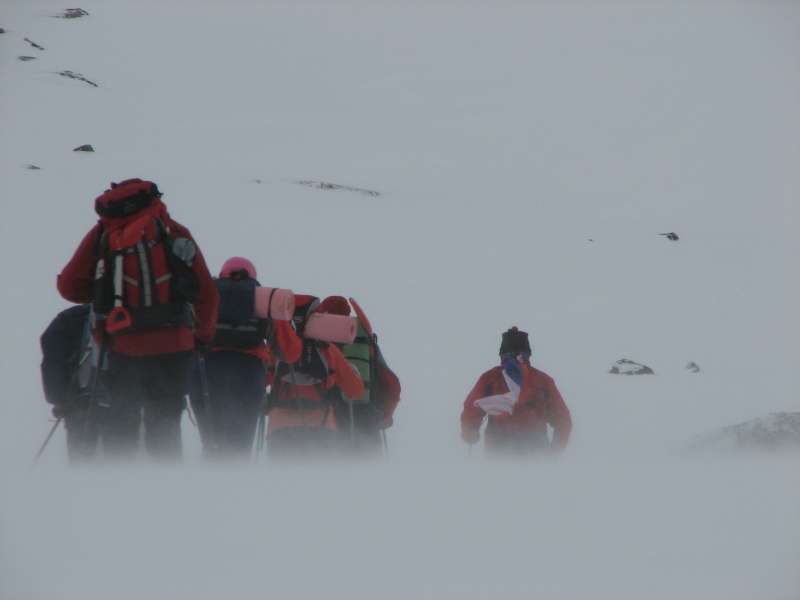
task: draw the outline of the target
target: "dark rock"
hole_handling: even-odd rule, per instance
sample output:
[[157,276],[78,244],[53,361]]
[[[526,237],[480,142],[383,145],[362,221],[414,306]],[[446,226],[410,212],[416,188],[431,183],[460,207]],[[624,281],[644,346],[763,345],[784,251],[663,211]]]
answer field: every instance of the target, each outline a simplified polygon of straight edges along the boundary
[[692,373],[696,373],[700,371],[701,369],[695,362],[691,361],[686,365],[686,368],[690,370]]
[[659,235],[665,236],[668,240],[673,241],[677,241],[680,239],[676,233],[674,232],[671,232],[667,233],[662,233]]
[[27,61],[36,60],[36,57],[30,56],[18,56],[18,60],[23,61]]
[[28,37],[24,38],[24,41],[28,42],[31,46],[40,50],[44,50],[45,49],[41,46],[37,44],[28,38],[26,38]]
[[73,73],[72,71],[66,70],[67,71],[58,72],[59,75],[69,78],[85,82],[95,87],[99,87],[97,84],[87,79],[81,74],[77,73]]
[[93,148],[90,144],[86,144],[73,149],[73,151],[88,152],[94,152]]
[[614,374],[635,375],[655,374],[651,368],[639,363],[637,363],[628,359],[619,359],[608,373]]
[[381,196],[380,192],[358,188],[324,182],[303,180],[304,181],[296,181],[295,183],[320,189],[333,190],[342,190],[359,193],[371,196]]
[[69,8],[63,13],[59,15],[55,15],[56,18],[72,19],[90,15],[87,11],[79,8]]
[[25,167],[30,170],[40,170],[40,167],[39,167],[35,165],[26,165]]

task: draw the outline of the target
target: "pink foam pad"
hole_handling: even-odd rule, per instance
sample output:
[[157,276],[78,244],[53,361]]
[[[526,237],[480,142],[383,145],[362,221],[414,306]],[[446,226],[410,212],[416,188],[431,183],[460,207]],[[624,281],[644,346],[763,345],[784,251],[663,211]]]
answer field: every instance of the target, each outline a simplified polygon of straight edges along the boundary
[[255,313],[258,318],[271,318],[275,320],[287,321],[292,319],[295,306],[295,299],[292,290],[264,287],[257,287],[255,291]]
[[308,318],[303,335],[305,338],[347,344],[352,343],[355,338],[357,330],[357,320],[355,317],[331,314],[319,313],[314,313]]

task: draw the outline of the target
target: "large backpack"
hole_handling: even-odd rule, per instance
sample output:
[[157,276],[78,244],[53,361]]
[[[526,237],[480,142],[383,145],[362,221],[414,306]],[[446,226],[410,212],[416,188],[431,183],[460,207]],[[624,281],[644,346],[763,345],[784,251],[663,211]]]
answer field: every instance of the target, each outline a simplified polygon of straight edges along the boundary
[[342,353],[349,362],[356,367],[365,385],[364,394],[358,398],[349,398],[345,397],[347,401],[356,404],[365,404],[375,401],[376,387],[377,355],[378,357],[377,336],[368,333],[361,318],[359,318],[356,337],[352,343],[343,346]]
[[190,267],[196,251],[193,241],[184,237],[174,237],[163,221],[145,212],[140,217],[131,220],[122,227],[109,232],[102,232],[99,241],[100,257],[95,274],[93,307],[96,314],[105,318],[105,331],[113,335],[162,326],[194,326],[193,303],[197,301],[200,281]]
[[[90,305],[78,305],[62,311],[52,321],[40,338],[42,354],[41,373],[45,396],[49,403],[59,406],[67,406],[80,397],[91,395],[92,371],[98,361],[98,349],[89,331],[90,313]],[[95,392],[101,394],[105,393],[103,388]]]
[[320,341],[304,339],[302,353],[298,361],[291,363],[280,362],[276,367],[274,381],[269,399],[269,407],[279,407],[303,410],[311,410],[327,404],[330,399],[328,392],[328,379],[331,375],[330,367],[321,349],[329,343]]
[[220,299],[214,342],[214,346],[238,349],[254,349],[263,345],[265,340],[269,335],[269,319],[256,317],[256,290],[259,286],[258,281],[250,277],[236,278],[221,277],[215,280]]
[[[298,360],[293,363],[279,362],[276,367],[275,378],[269,400],[269,406],[308,410],[321,407],[328,399],[325,393],[327,380],[330,375],[329,364],[320,349],[328,343],[311,339],[302,338],[302,352]],[[302,336],[309,317],[320,304],[319,297],[307,295],[295,295],[295,307],[292,322],[298,335]]]

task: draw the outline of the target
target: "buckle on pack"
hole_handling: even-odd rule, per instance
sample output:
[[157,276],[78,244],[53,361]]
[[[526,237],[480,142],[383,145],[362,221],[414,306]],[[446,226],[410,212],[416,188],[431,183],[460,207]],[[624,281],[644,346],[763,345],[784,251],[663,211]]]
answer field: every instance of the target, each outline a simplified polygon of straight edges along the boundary
[[109,313],[106,322],[106,331],[111,333],[125,329],[132,325],[132,319],[128,310],[123,307],[114,307]]

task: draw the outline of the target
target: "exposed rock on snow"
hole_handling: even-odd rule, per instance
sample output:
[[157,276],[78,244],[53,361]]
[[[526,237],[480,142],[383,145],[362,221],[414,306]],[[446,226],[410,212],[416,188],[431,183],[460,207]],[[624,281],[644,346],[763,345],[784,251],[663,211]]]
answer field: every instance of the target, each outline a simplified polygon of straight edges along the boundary
[[94,151],[93,147],[89,144],[85,144],[80,146],[73,149],[73,151],[90,152],[94,152]]
[[670,232],[668,233],[662,233],[659,235],[665,236],[668,240],[673,241],[679,241],[679,236],[674,232]]
[[77,73],[73,73],[72,71],[67,70],[65,71],[58,72],[59,75],[69,78],[74,79],[85,82],[95,87],[99,87],[97,84],[87,79],[81,74]]
[[691,361],[686,365],[686,369],[690,370],[692,373],[696,373],[700,371],[701,369],[695,362]]
[[654,374],[654,372],[651,368],[628,359],[619,359],[610,370],[609,373],[613,374],[634,375]]
[[689,447],[689,451],[711,450],[730,451],[756,449],[772,451],[793,450],[800,450],[800,413],[774,413],[766,417],[758,418],[736,425],[725,427],[710,433],[696,437],[694,441]]
[[296,181],[295,183],[320,189],[339,190],[351,191],[371,196],[381,196],[380,192],[336,184],[314,181],[307,181]]
[[31,46],[40,50],[44,50],[44,48],[26,37],[25,39],[24,37],[24,41],[28,42]]
[[60,18],[71,19],[78,18],[89,15],[88,11],[78,8],[69,8],[63,13],[59,15],[55,15],[56,18]]
[[18,60],[23,61],[37,60],[36,59],[36,57],[30,56],[18,56]]

